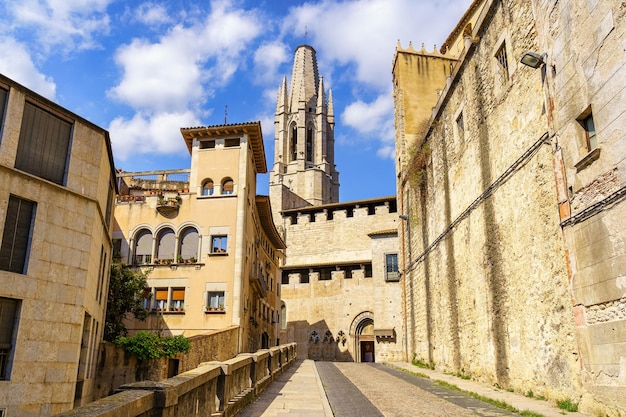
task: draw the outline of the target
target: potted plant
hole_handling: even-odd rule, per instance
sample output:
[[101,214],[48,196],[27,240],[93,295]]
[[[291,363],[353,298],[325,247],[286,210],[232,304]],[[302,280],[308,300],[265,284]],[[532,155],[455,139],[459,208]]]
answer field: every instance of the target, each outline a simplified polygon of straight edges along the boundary
[[178,263],[183,263],[184,261],[183,257],[182,255],[178,255],[177,259],[178,261]]
[[192,263],[196,263],[196,259],[195,257],[191,257],[190,259],[189,257],[189,262]]

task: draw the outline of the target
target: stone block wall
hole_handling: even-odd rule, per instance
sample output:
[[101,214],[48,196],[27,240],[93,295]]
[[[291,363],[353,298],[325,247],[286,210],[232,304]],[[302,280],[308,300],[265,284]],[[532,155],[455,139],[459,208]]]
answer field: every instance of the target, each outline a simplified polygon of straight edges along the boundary
[[235,357],[237,353],[238,327],[232,327],[227,329],[202,335],[193,336],[189,338],[191,347],[189,352],[176,355],[173,359],[176,363],[171,362],[168,358],[164,358],[140,361],[134,356],[111,343],[103,343],[100,349],[98,361],[97,376],[94,389],[94,400],[111,395],[122,385],[146,380],[159,381],[166,379],[169,373],[173,371],[172,367],[177,366],[179,374],[195,368],[201,363],[213,361],[223,361]]
[[[283,267],[283,282],[281,293],[285,308],[285,326],[282,330],[281,339],[298,343],[301,356],[319,360],[360,361],[358,335],[354,333],[362,319],[373,319],[373,329],[395,329],[396,338],[376,338],[373,333],[375,361],[405,359],[402,325],[402,284],[398,281],[385,281],[385,254],[398,253],[397,230],[400,220],[396,211],[394,198],[384,198],[374,203],[366,201],[342,203],[338,206],[304,209],[298,213],[290,213],[282,218],[287,244],[286,263]],[[371,265],[371,276],[366,276],[365,269],[360,269],[363,264]],[[331,269],[327,278],[320,275],[321,268]]]
[[[447,372],[464,374],[483,382],[525,393],[530,391],[553,400],[569,399],[577,403],[581,397],[579,352],[576,344],[564,244],[560,227],[549,126],[543,92],[542,74],[518,63],[523,51],[537,50],[537,35],[534,25],[533,7],[530,1],[507,2],[487,1],[466,48],[445,86],[433,111],[429,130],[424,139],[423,164],[402,177],[402,210],[409,218],[404,245],[406,268],[408,345],[416,358]],[[506,68],[496,57],[506,50]]]
[[[118,393],[59,415],[63,417],[77,416],[102,417],[166,417],[200,415],[211,416],[233,416],[265,389],[270,381],[291,366],[297,358],[295,344],[288,344],[250,354],[242,354],[235,358],[221,362],[203,362],[197,367],[160,382],[146,381],[123,385]],[[272,362],[280,358],[280,367],[271,372]]]

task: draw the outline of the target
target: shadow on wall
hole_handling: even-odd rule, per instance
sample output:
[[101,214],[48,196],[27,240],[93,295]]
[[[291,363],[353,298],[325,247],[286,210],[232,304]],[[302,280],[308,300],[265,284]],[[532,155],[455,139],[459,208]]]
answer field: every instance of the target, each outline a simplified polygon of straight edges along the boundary
[[353,362],[355,360],[351,351],[351,343],[348,334],[348,329],[330,329],[326,321],[322,320],[315,323],[310,323],[307,321],[302,321],[288,322],[285,334],[289,342],[297,342],[300,358],[305,356],[309,359],[316,360],[347,362]]

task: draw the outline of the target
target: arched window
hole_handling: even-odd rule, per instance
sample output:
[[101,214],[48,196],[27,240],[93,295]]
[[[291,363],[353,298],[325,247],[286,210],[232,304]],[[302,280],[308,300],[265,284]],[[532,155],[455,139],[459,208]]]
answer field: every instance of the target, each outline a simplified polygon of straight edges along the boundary
[[202,187],[202,196],[208,196],[213,195],[214,191],[214,184],[212,179],[207,179],[203,182]]
[[307,130],[306,145],[306,161],[309,162],[313,162],[313,128],[312,126],[308,126]]
[[135,265],[141,265],[148,264],[152,263],[152,248],[153,238],[152,233],[148,230],[144,229],[139,231],[136,235],[135,240],[134,256],[133,263]]
[[165,229],[158,233],[157,259],[161,262],[173,262],[174,260],[175,244],[176,240],[174,231],[171,229]]
[[233,194],[234,190],[234,183],[232,179],[227,177],[228,178],[223,179],[222,182],[222,192],[220,193],[227,195],[229,194]]
[[293,161],[297,159],[297,126],[293,123],[291,130],[290,152],[290,157],[291,157],[290,161]]
[[184,229],[179,238],[180,244],[179,257],[184,261],[188,261],[190,260],[195,261],[197,256],[198,250],[199,238],[198,233],[196,229],[192,227],[187,227],[189,228]]

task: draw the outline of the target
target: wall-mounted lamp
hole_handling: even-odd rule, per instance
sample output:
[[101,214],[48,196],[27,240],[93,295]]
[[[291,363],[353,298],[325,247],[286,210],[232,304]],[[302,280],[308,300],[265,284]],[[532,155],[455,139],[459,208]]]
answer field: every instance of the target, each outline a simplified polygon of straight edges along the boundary
[[522,56],[520,60],[521,63],[534,69],[538,68],[545,63],[545,59],[547,58],[547,54],[540,54],[530,51],[526,51]]
[[404,214],[400,214],[402,215],[399,215],[399,218],[405,221],[409,220],[408,219],[408,216]]

